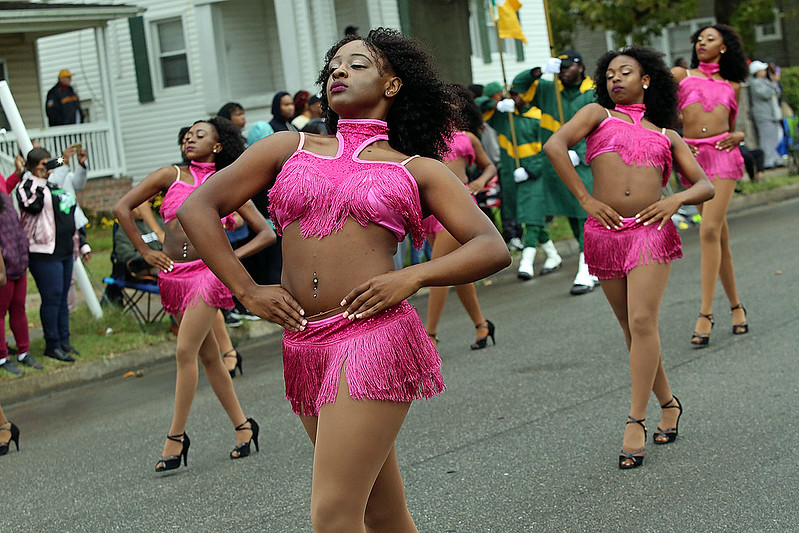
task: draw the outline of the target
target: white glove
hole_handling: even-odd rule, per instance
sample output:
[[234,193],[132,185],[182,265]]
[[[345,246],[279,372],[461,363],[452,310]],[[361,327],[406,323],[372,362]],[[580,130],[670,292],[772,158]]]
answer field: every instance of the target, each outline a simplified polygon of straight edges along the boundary
[[561,59],[557,58],[549,58],[542,67],[542,74],[549,74],[547,73],[555,74],[560,73],[561,67]]
[[515,108],[515,103],[513,99],[508,98],[497,102],[496,106],[496,110],[505,113],[510,113],[514,112]]
[[568,154],[573,165],[576,167],[581,163],[580,158],[576,151],[572,150],[568,150]]
[[525,168],[519,167],[514,170],[513,174],[513,178],[516,183],[521,183],[529,179],[529,174]]

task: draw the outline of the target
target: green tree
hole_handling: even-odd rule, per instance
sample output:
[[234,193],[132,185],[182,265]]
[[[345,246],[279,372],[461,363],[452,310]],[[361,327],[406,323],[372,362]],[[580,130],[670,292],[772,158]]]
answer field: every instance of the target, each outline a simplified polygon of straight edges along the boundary
[[569,45],[570,37],[578,23],[593,29],[614,30],[617,47],[625,45],[629,34],[634,44],[648,44],[652,38],[659,36],[663,27],[669,24],[695,17],[698,0],[550,0],[549,7],[556,47]]
[[714,0],[714,12],[717,22],[731,25],[736,28],[741,36],[744,48],[748,55],[753,53],[756,47],[755,34],[755,25],[768,23],[774,20],[773,10],[775,6],[774,0]]

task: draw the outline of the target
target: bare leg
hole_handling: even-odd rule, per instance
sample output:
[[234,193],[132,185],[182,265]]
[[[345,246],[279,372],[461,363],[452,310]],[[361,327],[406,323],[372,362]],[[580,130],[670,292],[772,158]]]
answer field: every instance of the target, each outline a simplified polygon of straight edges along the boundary
[[[631,336],[627,313],[627,280],[621,277],[620,279],[600,280],[600,284],[619,322],[624,333],[627,346],[629,351],[631,343]],[[664,405],[672,399],[672,392],[663,366],[662,357],[659,357],[652,389],[658,399],[660,405]],[[659,428],[673,428],[679,413],[672,409],[662,410],[662,416]]]
[[[234,389],[232,379],[219,356],[219,347],[212,331],[207,337],[200,349],[199,356],[209,382],[215,394],[228,415],[234,427],[242,424],[247,420],[240,405]],[[252,436],[252,431],[248,430],[236,431],[237,444],[248,442]],[[222,314],[218,312],[215,316],[217,320]]]
[[406,506],[401,478],[396,460],[394,441],[411,404],[351,399],[342,368],[336,402],[321,407],[319,417],[301,416],[301,420],[315,446],[311,511],[315,532],[334,531],[364,531],[365,525],[369,531],[392,532],[417,532]]
[[[702,216],[702,222],[700,227],[701,259],[701,284],[702,288],[700,313],[707,314],[712,314],[716,284],[721,271],[723,260],[723,251],[722,236],[725,231],[726,223],[726,213],[737,181],[730,179],[720,179],[713,182],[716,192],[714,198],[697,207]],[[699,334],[709,334],[712,325],[708,319],[698,317],[695,330]],[[726,275],[728,283],[732,279],[731,289],[735,291],[731,255],[729,255],[729,265]]]
[[[219,346],[219,350],[223,357],[223,362],[227,370],[231,371],[235,369],[237,360],[235,357],[236,351],[233,345],[224,322],[224,316],[221,310],[219,310],[213,324],[213,332]],[[225,356],[233,355],[233,357],[227,357]]]
[[[9,428],[0,429],[0,442],[10,442],[11,436],[11,429],[9,424]],[[0,405],[0,426],[7,423],[8,421]]]
[[[478,326],[484,323],[485,319],[481,311],[475,288],[473,283],[469,283],[455,286],[455,289],[464,308],[469,315],[474,325]],[[434,334],[437,330],[437,326],[444,308],[449,287],[431,287],[428,300],[427,332]],[[433,243],[432,259],[448,254],[460,247],[460,243],[445,230],[441,230],[437,234]],[[487,325],[482,328],[477,328],[476,339],[484,337],[487,332]]]
[[[722,285],[726,294],[731,308],[737,306],[740,302],[735,277],[731,250],[729,242],[729,227],[726,218],[725,219],[721,237],[721,264],[719,273]],[[742,324],[746,323],[746,318],[744,310],[739,308],[732,311],[732,324]]]

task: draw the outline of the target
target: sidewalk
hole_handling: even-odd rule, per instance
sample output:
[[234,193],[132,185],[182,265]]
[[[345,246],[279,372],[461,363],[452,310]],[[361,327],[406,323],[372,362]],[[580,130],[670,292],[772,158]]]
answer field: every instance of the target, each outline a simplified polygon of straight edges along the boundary
[[[113,377],[122,378],[126,372],[143,370],[172,361],[175,353],[175,341],[171,340],[162,344],[111,356],[106,359],[82,362],[78,360],[75,364],[44,373],[28,372],[24,377],[3,382],[0,386],[0,404],[8,406],[58,391]],[[799,196],[799,183],[746,196],[735,196],[731,201],[729,209],[730,213]],[[236,331],[230,331],[238,347],[245,348],[268,337],[282,332],[282,328],[265,321],[250,322],[247,336],[236,337]],[[572,256],[578,254],[578,243],[573,239],[557,242],[556,246],[561,256]],[[511,266],[492,277],[515,276],[515,265]],[[423,289],[411,298],[420,299],[427,295],[427,290]],[[31,337],[41,336],[41,328],[31,329]],[[771,171],[782,176],[785,170]]]

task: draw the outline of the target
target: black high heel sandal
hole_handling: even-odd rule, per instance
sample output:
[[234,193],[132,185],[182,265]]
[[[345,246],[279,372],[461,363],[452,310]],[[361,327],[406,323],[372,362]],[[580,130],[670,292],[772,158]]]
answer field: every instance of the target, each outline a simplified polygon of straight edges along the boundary
[[10,440],[2,443],[0,443],[0,456],[7,454],[10,448],[10,444],[13,440],[16,446],[16,450],[19,451],[19,439],[20,433],[19,429],[16,425],[9,421],[6,422],[0,425],[0,430],[6,431],[4,430],[10,431],[11,435]]
[[[710,332],[706,334],[701,334],[695,331],[694,332],[691,338],[691,344],[695,347],[704,347],[709,344]],[[711,324],[711,328],[710,330],[711,332],[715,323],[714,318],[712,314],[705,314],[700,312],[697,316],[707,319]]]
[[177,435],[167,435],[167,439],[176,442],[182,443],[182,449],[180,453],[176,455],[172,455],[160,458],[155,468],[156,473],[179,468],[182,458],[184,466],[187,466],[187,456],[190,445],[190,440],[187,434],[185,432]]
[[[622,449],[619,456],[619,469],[631,469],[639,467],[643,464],[644,456],[642,455],[635,455],[644,452],[644,448],[630,452],[625,452],[623,448]],[[646,440],[646,428],[643,423],[646,419],[636,419],[628,415],[626,424],[638,423],[643,428],[644,432],[644,443]],[[629,460],[633,461],[630,465],[624,463]]]
[[[250,441],[254,442],[256,451],[259,451],[258,437],[259,435],[259,427],[256,421],[249,417],[247,420],[235,428],[236,431],[251,430],[252,434],[251,439],[244,443],[238,444],[230,454],[230,459],[237,459],[249,456],[250,454]],[[245,426],[249,423],[249,427]]]
[[[735,335],[740,335],[748,333],[748,323],[745,321],[743,324],[732,324],[732,333]],[[731,312],[740,309],[744,311],[746,321],[746,308],[740,302],[738,305],[731,307]]]
[[432,343],[433,343],[433,346],[437,348],[437,345],[439,340],[436,334],[434,333],[427,332],[427,334],[430,338]]
[[[679,409],[679,413],[674,427],[667,430],[662,429],[658,426],[653,435],[653,442],[657,445],[662,445],[674,442],[678,435],[678,430],[679,420],[683,412],[683,409],[679,401],[676,396],[672,396],[672,399],[661,406],[661,409]],[[667,440],[658,441],[656,437],[665,437]],[[677,405],[668,405],[675,401]]]
[[236,364],[232,370],[228,370],[232,379],[236,377],[236,369],[238,369],[241,376],[243,374],[242,365],[242,358],[235,348],[234,348],[223,354],[223,360],[226,358],[236,358]]
[[486,327],[488,330],[488,334],[485,336],[479,339],[472,344],[470,346],[472,350],[477,350],[481,349],[486,348],[487,344],[487,340],[490,336],[493,345],[495,345],[495,326],[490,320],[486,320],[475,326],[476,329],[480,329],[482,327]]

